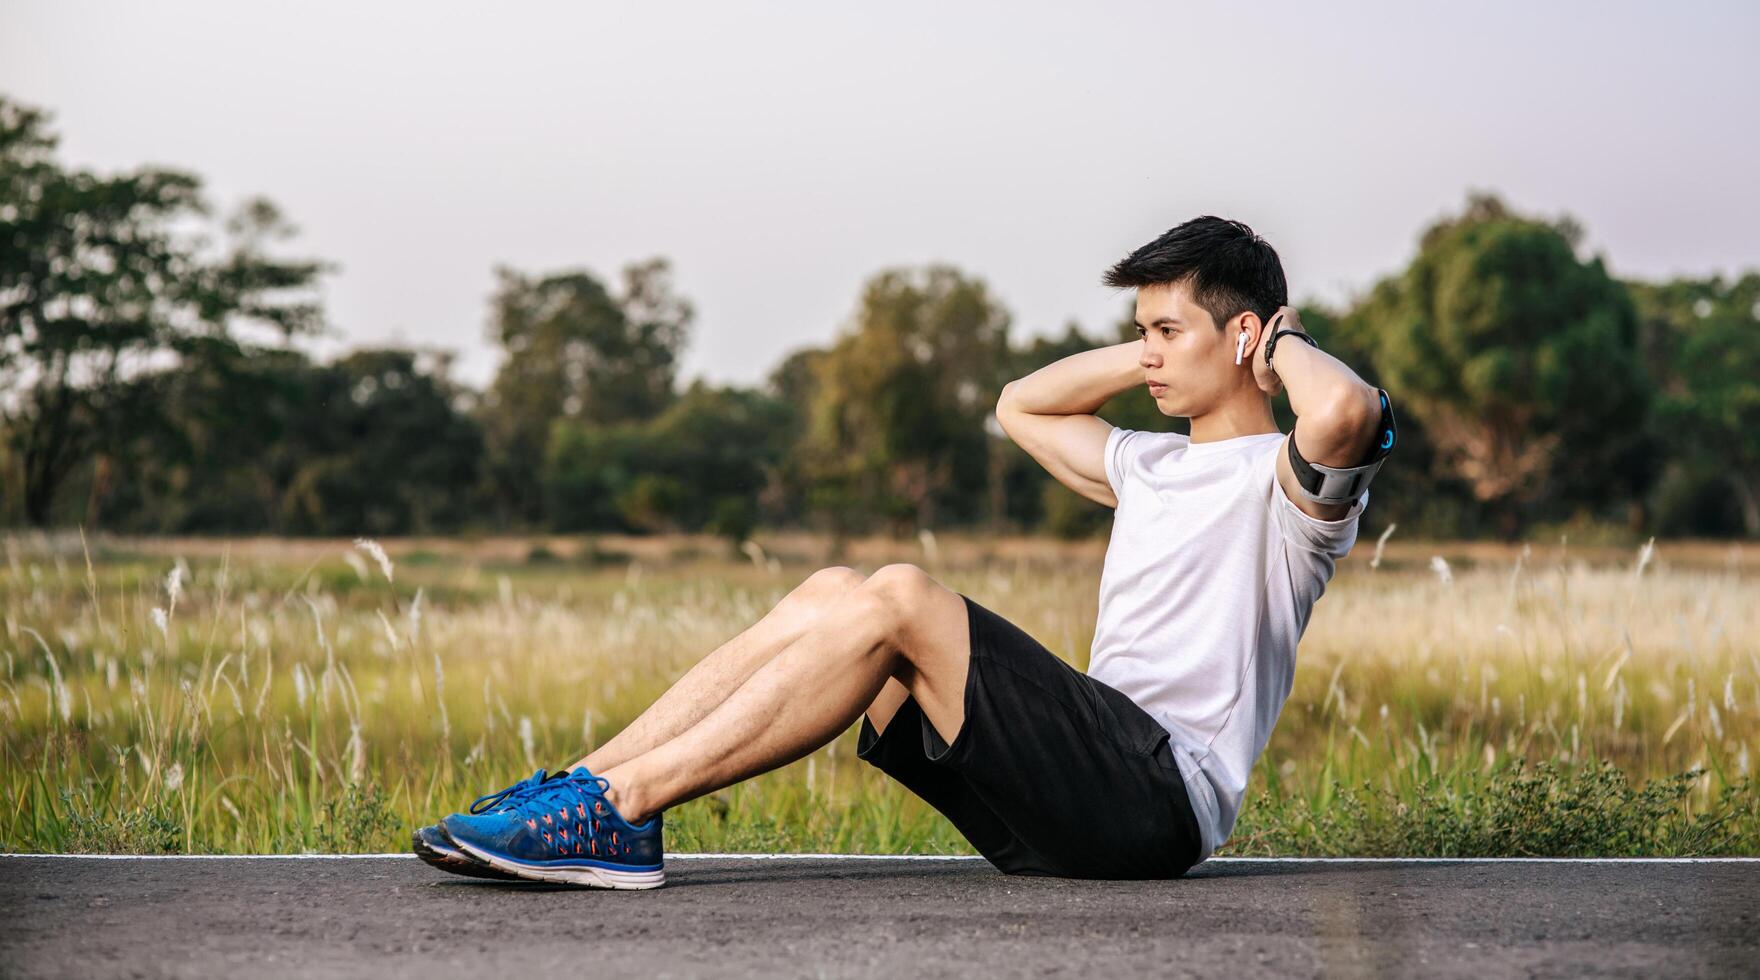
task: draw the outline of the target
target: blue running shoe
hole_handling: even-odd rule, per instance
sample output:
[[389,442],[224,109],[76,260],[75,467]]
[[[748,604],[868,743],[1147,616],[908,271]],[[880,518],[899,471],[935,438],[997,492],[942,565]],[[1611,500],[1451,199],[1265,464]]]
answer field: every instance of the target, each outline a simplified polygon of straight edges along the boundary
[[459,850],[499,870],[530,879],[616,889],[648,889],[664,885],[661,813],[638,825],[628,823],[604,795],[610,783],[581,769],[555,775],[497,801],[494,811],[450,815],[440,825]]

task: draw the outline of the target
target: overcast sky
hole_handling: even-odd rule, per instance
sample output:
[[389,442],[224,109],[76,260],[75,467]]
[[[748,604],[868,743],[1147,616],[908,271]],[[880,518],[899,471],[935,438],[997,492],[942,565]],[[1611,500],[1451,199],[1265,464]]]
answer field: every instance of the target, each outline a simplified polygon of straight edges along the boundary
[[626,262],[664,254],[699,313],[683,376],[753,383],[792,348],[825,342],[849,319],[862,280],[883,267],[945,260],[987,280],[1014,315],[1016,336],[1115,322],[1129,297],[1097,284],[1105,266],[1182,219],[1209,212],[1246,220],[1280,250],[1296,297],[1342,301],[1408,260],[1422,225],[1460,206],[1469,188],[1495,189],[1521,210],[1577,216],[1618,275],[1658,277],[1760,267],[1760,3],[1202,4],[743,4],[107,3],[0,1],[0,92],[54,111],[65,162],[108,170],[153,162],[197,171],[222,205],[259,193],[279,202],[301,230],[298,251],[339,263],[324,292],[339,347],[390,341],[458,349],[464,379],[481,384],[497,361],[482,337],[495,263],[536,273],[584,265],[610,280]]

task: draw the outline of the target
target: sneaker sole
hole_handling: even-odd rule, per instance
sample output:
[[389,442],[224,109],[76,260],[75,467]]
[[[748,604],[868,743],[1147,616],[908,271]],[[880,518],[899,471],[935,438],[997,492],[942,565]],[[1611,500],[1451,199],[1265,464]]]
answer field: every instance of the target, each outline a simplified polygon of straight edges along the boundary
[[455,844],[467,855],[485,863],[496,869],[528,880],[563,883],[595,888],[623,890],[643,890],[661,887],[666,879],[663,868],[641,871],[582,865],[535,864],[521,861],[477,847],[467,842],[454,840]]
[[433,867],[457,875],[495,881],[525,881],[518,876],[492,867],[471,857],[460,851],[430,844],[417,835],[412,835],[412,850],[418,858]]

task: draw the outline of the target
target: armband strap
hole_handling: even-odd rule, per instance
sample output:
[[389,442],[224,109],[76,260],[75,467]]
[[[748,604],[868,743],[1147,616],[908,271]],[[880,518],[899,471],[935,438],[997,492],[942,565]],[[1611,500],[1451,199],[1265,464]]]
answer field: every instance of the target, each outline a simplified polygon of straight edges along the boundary
[[1293,432],[1288,440],[1289,458],[1298,483],[1298,488],[1307,499],[1322,504],[1340,504],[1353,502],[1370,483],[1393,448],[1396,440],[1395,422],[1388,394],[1384,389],[1378,389],[1382,413],[1375,444],[1364,462],[1354,467],[1332,467],[1306,461],[1298,452]]

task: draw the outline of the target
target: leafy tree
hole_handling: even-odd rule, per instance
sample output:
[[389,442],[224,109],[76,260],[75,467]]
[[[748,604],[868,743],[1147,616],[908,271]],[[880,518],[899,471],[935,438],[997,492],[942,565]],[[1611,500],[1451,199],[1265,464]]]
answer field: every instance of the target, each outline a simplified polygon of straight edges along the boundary
[[934,527],[940,519],[972,518],[988,473],[985,421],[991,414],[1007,368],[1009,314],[992,298],[984,284],[946,265],[914,270],[887,270],[866,283],[853,323],[817,364],[814,397],[802,450],[815,480],[814,507],[829,516],[838,534],[877,516],[895,526]]
[[280,527],[292,533],[385,535],[429,532],[461,526],[474,515],[473,489],[479,484],[483,439],[479,425],[461,410],[462,394],[447,378],[451,355],[441,355],[425,366],[417,352],[399,349],[369,349],[354,352],[315,372],[312,402],[292,422],[291,443],[298,448],[279,514]]
[[150,423],[134,427],[115,453],[119,476],[91,492],[113,527],[144,532],[241,532],[345,535],[417,533],[458,528],[475,517],[482,456],[482,433],[466,411],[465,394],[449,380],[450,356],[393,349],[360,350],[322,366],[293,351],[245,351],[219,343],[188,352],[177,364],[137,377],[130,386],[160,407]]
[[315,399],[314,367],[303,353],[290,350],[250,350],[223,340],[208,340],[186,344],[178,362],[137,376],[126,388],[135,399],[157,407],[124,430],[99,458],[89,496],[88,519],[121,530],[142,533],[272,533],[279,530],[280,497],[304,448],[293,444],[293,430]]
[[818,379],[824,371],[822,364],[828,353],[824,348],[803,348],[788,355],[773,369],[764,386],[766,393],[788,408],[788,427],[782,438],[788,450],[778,462],[774,475],[759,500],[760,519],[770,523],[801,524],[807,510],[814,478],[812,463],[804,453],[792,451],[804,443],[809,414],[817,396]]
[[808,406],[815,394],[818,375],[828,351],[821,348],[803,348],[790,353],[771,371],[765,387],[774,397],[799,407]]
[[758,521],[760,495],[772,480],[787,449],[792,428],[790,406],[756,390],[713,387],[698,380],[667,410],[652,420],[603,426],[559,420],[552,435],[545,475],[547,509],[560,530],[712,531],[737,541],[747,538]]
[[321,329],[320,309],[309,291],[324,268],[317,262],[278,260],[266,255],[265,244],[293,234],[272,203],[249,201],[225,226],[231,243],[215,256],[207,239],[186,230],[211,213],[196,175],[151,167],[111,177],[62,167],[53,157],[58,140],[42,111],[0,96],[0,393],[0,416],[17,473],[5,479],[9,497],[18,488],[25,518],[37,526],[49,522],[57,491],[75,468],[99,456],[155,408],[134,398],[129,379],[146,365],[202,340],[228,340],[239,324],[254,324],[285,340]]
[[1631,283],[1660,389],[1657,401],[1658,443],[1669,448],[1670,469],[1661,488],[1660,529],[1666,533],[1728,534],[1734,531],[1760,537],[1760,272],[1749,272],[1733,282],[1721,278],[1677,280],[1660,284]]
[[1636,315],[1624,287],[1608,275],[1600,259],[1578,258],[1579,230],[1568,219],[1552,223],[1516,215],[1494,196],[1473,196],[1462,215],[1437,222],[1422,235],[1418,255],[1404,272],[1379,283],[1353,315],[1362,319],[1351,332],[1371,345],[1384,383],[1434,438],[1440,472],[1463,479],[1477,501],[1496,510],[1499,531],[1512,537],[1520,526],[1522,506],[1543,495],[1550,481],[1562,496],[1632,497],[1649,483],[1645,420],[1651,390],[1639,356]]
[[590,272],[568,271],[533,279],[507,268],[496,269],[499,282],[492,304],[490,337],[506,354],[486,397],[482,413],[494,460],[495,482],[506,507],[519,519],[535,523],[543,516],[541,479],[551,426],[557,420],[602,425],[652,418],[672,403],[677,362],[688,336],[693,311],[689,303],[673,294],[667,261],[657,258],[625,268],[622,292],[614,297]]

